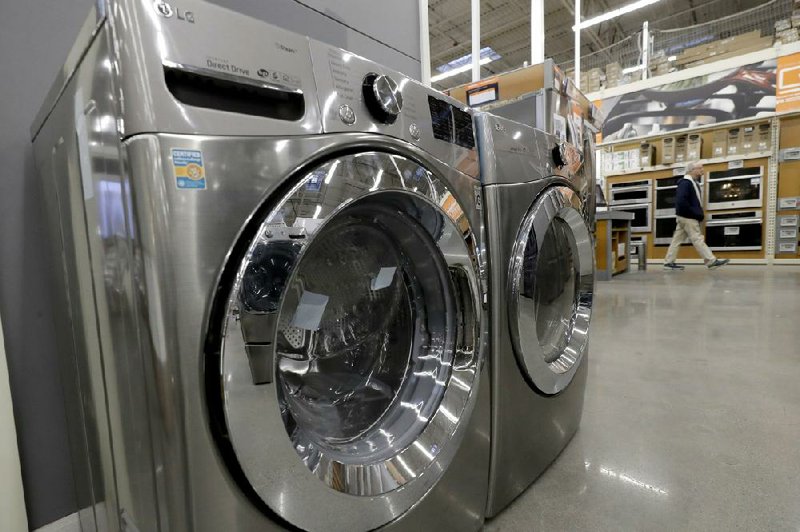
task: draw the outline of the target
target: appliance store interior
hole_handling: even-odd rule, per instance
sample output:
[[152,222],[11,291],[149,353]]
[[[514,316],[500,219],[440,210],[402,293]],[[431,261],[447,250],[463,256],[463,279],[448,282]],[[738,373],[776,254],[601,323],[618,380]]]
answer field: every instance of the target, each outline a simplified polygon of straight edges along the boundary
[[10,532],[503,531],[797,531],[800,514],[800,0],[63,0],[48,3],[0,1],[0,152],[5,160],[0,197],[0,528]]

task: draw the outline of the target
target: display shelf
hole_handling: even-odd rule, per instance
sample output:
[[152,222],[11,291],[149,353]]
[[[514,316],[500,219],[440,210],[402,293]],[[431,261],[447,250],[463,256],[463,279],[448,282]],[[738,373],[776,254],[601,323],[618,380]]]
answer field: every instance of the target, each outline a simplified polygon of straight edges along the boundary
[[[705,165],[717,164],[742,160],[748,160],[772,157],[772,150],[727,156],[699,160]],[[648,167],[604,174],[605,178],[629,175],[633,175],[652,172],[662,171],[685,167],[688,161],[681,163],[676,163],[665,165],[659,165]]]
[[688,127],[667,131],[661,131],[657,133],[629,138],[606,141],[597,144],[597,148],[613,147],[619,145],[658,141],[666,137],[671,137],[683,134],[700,133],[717,129],[727,129],[752,123],[760,123],[767,122],[777,115],[771,112],[757,116],[728,121],[717,122],[710,124],[704,124],[692,127]]

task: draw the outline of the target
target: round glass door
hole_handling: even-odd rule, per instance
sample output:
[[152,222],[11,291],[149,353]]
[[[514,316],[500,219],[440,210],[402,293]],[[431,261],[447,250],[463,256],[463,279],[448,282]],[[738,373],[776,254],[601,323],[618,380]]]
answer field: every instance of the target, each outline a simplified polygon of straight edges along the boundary
[[[481,318],[476,243],[465,210],[441,180],[415,162],[399,155],[371,152],[337,158],[311,172],[264,217],[240,260],[227,298],[219,356],[220,389],[226,434],[239,467],[257,496],[284,519],[301,528],[338,528],[337,519],[349,528],[367,530],[383,525],[405,512],[430,489],[455,455],[475,400],[478,375]],[[347,515],[342,515],[341,504],[350,505]]]
[[538,199],[525,218],[515,244],[510,276],[511,281],[510,318],[511,335],[520,366],[527,377],[539,392],[549,395],[557,394],[569,385],[580,364],[588,343],[588,332],[591,315],[594,277],[594,261],[591,235],[582,215],[582,205],[577,194],[571,188],[558,186],[546,190]]

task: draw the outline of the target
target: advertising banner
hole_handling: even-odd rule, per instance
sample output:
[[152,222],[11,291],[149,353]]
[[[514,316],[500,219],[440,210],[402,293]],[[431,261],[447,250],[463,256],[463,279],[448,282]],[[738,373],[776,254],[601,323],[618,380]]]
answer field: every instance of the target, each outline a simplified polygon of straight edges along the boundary
[[[776,110],[776,78],[777,60],[773,59],[743,66],[602,100],[601,110],[607,117],[603,130],[603,140],[607,141],[653,135],[674,130],[773,114]],[[795,89],[800,89],[800,76],[794,70],[787,74],[787,79],[797,84]]]

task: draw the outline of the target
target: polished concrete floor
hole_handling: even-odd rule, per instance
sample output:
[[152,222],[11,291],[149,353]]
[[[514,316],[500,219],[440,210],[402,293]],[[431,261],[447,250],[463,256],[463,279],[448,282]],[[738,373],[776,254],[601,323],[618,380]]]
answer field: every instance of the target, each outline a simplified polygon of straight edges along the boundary
[[486,525],[486,531],[568,530],[659,531],[800,530],[800,268],[792,266],[770,267],[727,266],[711,273],[701,266],[690,267],[684,272],[664,272],[652,265],[650,271],[629,273],[597,286],[586,402],[581,428],[564,452],[544,475],[506,510]]

